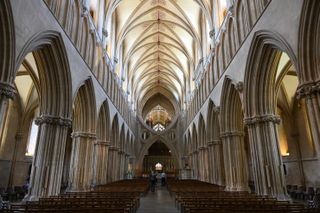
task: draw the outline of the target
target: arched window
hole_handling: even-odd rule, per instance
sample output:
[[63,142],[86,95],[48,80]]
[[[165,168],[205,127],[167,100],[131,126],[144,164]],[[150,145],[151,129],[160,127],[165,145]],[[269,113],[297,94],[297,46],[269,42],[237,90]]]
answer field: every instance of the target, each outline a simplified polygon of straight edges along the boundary
[[34,120],[33,120],[30,128],[28,142],[26,152],[25,156],[26,155],[27,156],[33,156],[34,154],[37,140],[38,132],[38,128],[40,128],[36,125]]

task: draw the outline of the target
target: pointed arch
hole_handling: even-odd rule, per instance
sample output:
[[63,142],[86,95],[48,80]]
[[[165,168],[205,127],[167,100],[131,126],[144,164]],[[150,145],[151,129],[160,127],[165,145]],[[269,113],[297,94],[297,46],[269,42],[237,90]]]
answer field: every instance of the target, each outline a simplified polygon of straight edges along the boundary
[[[286,40],[282,36],[275,32],[263,30],[255,32],[249,52],[245,73],[244,84],[244,96],[246,99],[244,106],[246,117],[251,117],[257,115],[275,115],[276,106],[275,91],[274,89],[275,85],[277,69],[273,64],[280,60],[281,52],[285,52],[289,57],[296,68],[297,66],[297,62],[296,55]],[[297,73],[300,79],[301,74],[298,69]]]
[[99,111],[97,127],[97,138],[100,140],[105,141],[109,141],[110,139],[110,118],[109,105],[107,100],[105,100],[102,104]]
[[[15,58],[15,35],[14,22],[11,7],[10,0],[4,0],[0,1],[0,44],[1,48],[0,55],[0,69],[1,73],[0,77],[0,81],[8,83],[9,85],[13,83],[14,78]],[[10,89],[13,89],[13,85],[12,88]]]
[[77,95],[74,102],[73,125],[74,132],[78,132],[78,131],[82,132],[95,133],[96,129],[96,105],[94,89],[92,79],[88,78],[78,90]]

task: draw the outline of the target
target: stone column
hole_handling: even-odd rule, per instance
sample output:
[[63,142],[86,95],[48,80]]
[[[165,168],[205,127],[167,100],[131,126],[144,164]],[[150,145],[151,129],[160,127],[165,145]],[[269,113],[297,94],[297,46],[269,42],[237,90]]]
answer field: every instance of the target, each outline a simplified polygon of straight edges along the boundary
[[208,147],[205,147],[204,152],[204,165],[205,169],[204,180],[205,182],[209,182],[209,161],[208,157],[209,159],[208,152]]
[[225,185],[224,178],[225,171],[224,170],[223,153],[223,149],[221,140],[214,140],[210,142],[212,143],[212,145],[214,164],[213,162],[214,172],[215,177],[214,175],[215,184],[220,185],[220,186]]
[[95,143],[94,150],[95,148],[94,163],[94,185],[99,185],[106,184],[107,182],[108,161],[108,147],[110,146],[110,142],[108,141],[97,140]]
[[282,159],[280,154],[278,137],[277,126],[280,122],[280,118],[275,115],[264,115],[247,118],[245,119],[245,123],[248,127],[249,138],[250,142],[250,147],[251,157],[253,165],[253,171],[256,194],[261,195],[270,195],[279,199],[287,199],[287,195],[285,183],[285,179],[283,171],[283,166]]
[[200,165],[199,169],[200,179],[202,181],[208,181],[207,176],[208,178],[208,165],[207,152],[206,154],[207,150],[207,147],[199,147],[199,155],[198,160]]
[[215,176],[214,157],[213,149],[213,145],[211,141],[209,141],[208,143],[207,141],[208,147],[208,163],[209,169],[208,167],[209,171],[209,182],[213,184],[215,184],[214,176]]
[[109,156],[108,173],[108,182],[113,182],[117,180],[118,180],[119,172],[120,171],[119,166],[119,148],[118,148],[114,146],[110,146],[109,151]]
[[199,180],[199,165],[198,156],[198,152],[199,151],[195,150],[192,155],[193,162],[194,178],[198,180]]
[[192,156],[192,152],[191,151],[188,155],[188,167],[190,170],[190,179],[194,179],[194,175],[193,164]]
[[[16,91],[15,90],[14,86],[10,84],[4,82],[0,82],[0,134],[2,134],[2,131],[4,128],[7,112],[8,107],[9,103],[9,99],[14,99]],[[0,149],[1,147],[1,139],[0,141]],[[2,137],[2,135],[0,135],[0,140]]]
[[124,175],[124,160],[125,152],[121,150],[120,150],[118,154],[119,156],[119,177],[118,175],[119,180],[123,179]]
[[204,147],[199,147],[197,153],[197,158],[196,160],[198,164],[198,180],[203,181],[204,181],[203,178],[204,169],[203,158],[203,152],[204,148],[203,150]]
[[72,143],[72,147],[71,164],[70,168],[69,189],[71,191],[89,191],[93,183],[93,160],[94,144],[96,140],[96,133],[80,132],[75,132],[71,134],[73,139]]
[[320,159],[320,127],[319,129],[320,121],[320,80],[314,82],[301,84],[298,88],[297,91],[297,98],[300,99],[304,98],[305,100],[307,111],[308,116],[309,120],[309,124],[315,148],[316,154]]
[[17,149],[20,144],[21,144],[24,137],[23,133],[19,132],[17,132],[15,138],[15,142],[13,154],[11,164],[9,177],[8,188],[12,188],[13,186],[13,181],[15,172],[15,168],[17,160],[17,154],[18,150]]
[[120,176],[120,149],[119,147],[115,147],[114,154],[114,159],[113,161],[115,170],[114,171],[114,181],[118,181]]
[[244,145],[244,133],[241,131],[228,131],[230,132],[225,132],[221,134],[221,136],[223,147],[224,161],[225,165],[226,183],[226,191],[248,191],[248,171],[245,152]]
[[114,146],[110,146],[109,149],[108,164],[107,180],[108,184],[109,183],[114,181],[114,176],[113,176],[115,171],[113,162],[114,160],[114,156],[115,152],[114,152],[115,147]]
[[39,125],[39,130],[38,135],[37,144],[33,161],[30,184],[29,192],[25,199],[26,200],[36,200],[40,197],[47,197],[53,195],[57,195],[60,193],[61,181],[63,169],[64,158],[66,141],[67,139],[68,130],[71,126],[72,121],[68,118],[64,118],[48,115],[42,115],[35,120],[36,124]]
[[129,156],[131,156],[127,153],[125,153],[125,157],[124,172],[124,176],[123,176],[126,180],[127,176],[127,172],[130,170],[128,170],[129,162]]

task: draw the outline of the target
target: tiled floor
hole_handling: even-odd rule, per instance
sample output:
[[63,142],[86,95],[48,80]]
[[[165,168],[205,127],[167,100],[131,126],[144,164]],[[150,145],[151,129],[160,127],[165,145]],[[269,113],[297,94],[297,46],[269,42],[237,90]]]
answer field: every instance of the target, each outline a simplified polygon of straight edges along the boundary
[[155,192],[153,192],[149,191],[146,196],[141,198],[140,203],[140,207],[137,212],[138,213],[179,213],[179,212],[175,206],[174,201],[174,197],[171,197],[166,187],[157,186]]

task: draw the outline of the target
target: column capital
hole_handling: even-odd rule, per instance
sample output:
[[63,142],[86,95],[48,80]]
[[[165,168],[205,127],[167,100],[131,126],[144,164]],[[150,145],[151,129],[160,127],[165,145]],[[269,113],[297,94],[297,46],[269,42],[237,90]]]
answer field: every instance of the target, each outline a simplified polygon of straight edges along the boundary
[[38,125],[45,124],[53,125],[66,127],[70,128],[72,125],[72,120],[69,118],[65,118],[57,116],[47,115],[41,115],[35,119],[35,123]]
[[216,139],[214,140],[208,141],[208,146],[221,145],[222,143],[222,141],[218,139]]
[[15,97],[16,91],[15,87],[12,85],[8,83],[4,82],[0,82],[0,96],[4,96],[10,99],[13,99]]
[[214,112],[218,114],[220,113],[220,107],[218,106],[214,106],[213,109]]
[[120,149],[118,147],[114,146],[111,145],[109,148],[109,150],[115,151],[119,151]]
[[239,93],[243,92],[244,85],[242,81],[239,82],[235,84],[235,89],[239,92],[241,92]]
[[317,93],[320,93],[320,80],[317,81],[309,82],[304,83],[299,85],[296,92],[296,97],[297,99],[301,99],[306,97],[310,98]]
[[110,141],[97,140],[94,145],[95,145],[108,146],[106,147],[110,146]]
[[202,146],[197,149],[202,150],[204,150],[208,148],[204,146],[203,146]]
[[240,137],[244,136],[244,132],[242,131],[226,131],[228,132],[224,132],[220,134],[220,138],[232,137],[236,136],[240,136]]
[[262,123],[271,122],[278,124],[279,124],[281,120],[279,116],[278,115],[268,114],[266,115],[261,115],[245,118],[244,121],[245,125],[254,125],[258,123]]
[[79,138],[77,137],[83,138],[87,138],[96,139],[96,135],[95,133],[81,132],[73,132],[71,135],[72,138]]

